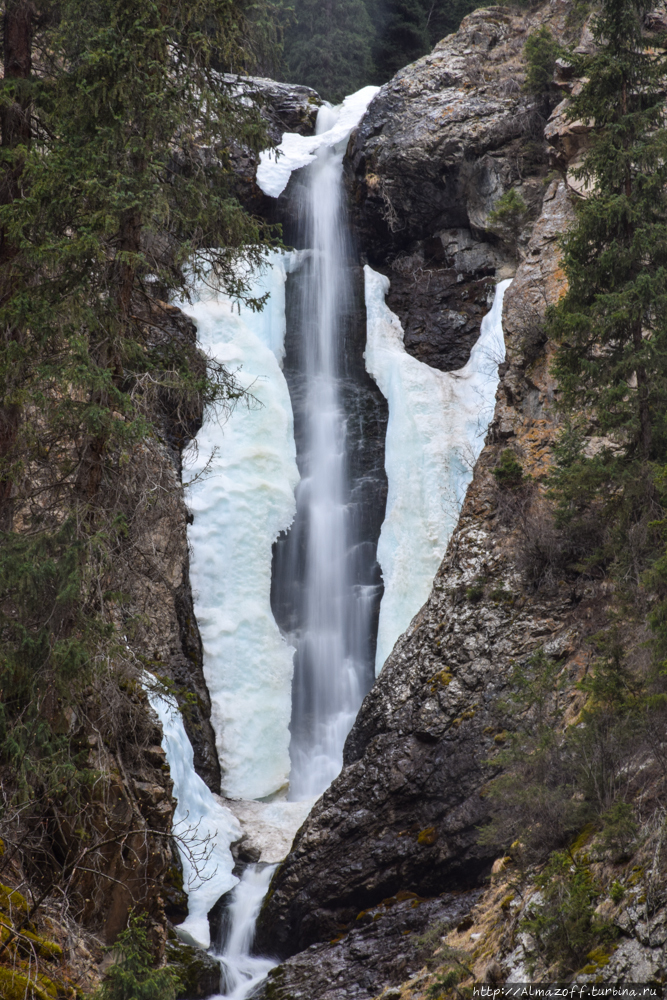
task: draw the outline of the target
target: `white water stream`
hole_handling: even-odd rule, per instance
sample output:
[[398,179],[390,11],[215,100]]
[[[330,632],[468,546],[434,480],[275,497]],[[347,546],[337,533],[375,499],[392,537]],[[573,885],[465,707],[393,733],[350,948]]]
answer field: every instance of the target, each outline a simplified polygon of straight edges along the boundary
[[[368,687],[363,653],[371,626],[372,588],[355,584],[355,539],[352,526],[351,485],[348,478],[347,420],[341,397],[345,318],[349,310],[349,254],[341,167],[348,134],[343,134],[340,143],[323,142],[307,171],[307,180],[292,196],[292,210],[301,223],[305,245],[312,250],[300,273],[300,292],[296,320],[302,375],[292,393],[303,429],[299,460],[301,479],[296,491],[297,516],[274,564],[274,590],[278,603],[288,610],[292,625],[288,639],[295,647],[295,671],[292,691],[290,800],[314,799],[327,788],[342,768],[343,745]],[[343,111],[324,106],[318,113],[317,136],[338,136],[337,121]]]
[[[194,772],[191,749],[181,719],[167,699],[150,696],[165,729],[164,744],[173,777],[179,817],[215,844],[202,882],[192,878],[192,859],[182,850],[190,913],[182,929],[206,948],[210,942],[206,914],[218,897],[231,889],[226,937],[213,948],[223,971],[222,998],[247,999],[275,963],[251,955],[255,924],[275,863],[281,860],[315,799],[341,770],[343,745],[364,694],[360,637],[370,628],[366,593],[352,580],[345,418],[340,399],[341,321],[347,297],[342,199],[342,159],[349,134],[377,90],[367,87],[337,109],[321,109],[316,137],[284,136],[281,157],[262,153],[257,183],[274,198],[283,191],[292,170],[309,165],[305,200],[298,206],[306,221],[308,251],[278,256],[255,280],[256,293],[271,292],[266,308],[259,315],[208,293],[191,308],[201,343],[248,387],[259,405],[238,408],[225,423],[216,412],[207,414],[190,462],[190,477],[202,473],[188,493],[195,520],[189,532],[195,609],[204,644],[204,670],[213,705],[212,717],[223,774],[223,799],[212,794]],[[384,303],[388,280],[366,268],[367,368],[390,404],[385,463],[389,484],[387,511],[378,549],[385,582],[380,621],[377,669],[425,600],[444,552],[492,412],[499,362],[504,355],[501,321],[502,298],[507,282],[501,283],[468,364],[459,373],[440,373],[405,354],[399,322]],[[283,373],[286,276],[300,268],[305,430],[297,472],[292,405]],[[272,544],[293,523],[283,586],[295,581],[297,626],[283,639],[270,609]],[[260,853],[261,864],[247,866],[239,883],[229,847],[243,832]]]
[[214,949],[213,953],[221,962],[223,996],[227,1000],[244,1000],[266,976],[275,963],[272,959],[252,955],[251,952],[257,918],[276,866],[251,864],[246,868],[240,881],[232,893],[228,914],[229,926],[223,946],[218,955]]

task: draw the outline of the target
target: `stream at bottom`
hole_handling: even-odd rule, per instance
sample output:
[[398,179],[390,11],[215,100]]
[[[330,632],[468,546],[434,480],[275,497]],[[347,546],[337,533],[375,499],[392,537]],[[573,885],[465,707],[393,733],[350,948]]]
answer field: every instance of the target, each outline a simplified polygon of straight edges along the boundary
[[252,996],[255,990],[277,963],[268,958],[251,955],[257,917],[276,865],[251,864],[245,870],[240,881],[232,891],[226,921],[221,935],[223,939],[211,953],[221,964],[221,995],[210,1000],[243,1000]]

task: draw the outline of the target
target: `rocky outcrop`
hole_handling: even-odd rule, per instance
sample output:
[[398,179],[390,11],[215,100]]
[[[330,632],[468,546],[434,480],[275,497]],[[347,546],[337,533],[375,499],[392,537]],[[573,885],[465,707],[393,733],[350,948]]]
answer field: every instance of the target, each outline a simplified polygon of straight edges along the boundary
[[312,88],[302,85],[279,82],[268,78],[235,76],[227,74],[224,78],[242,96],[257,103],[268,125],[270,138],[278,144],[284,132],[293,132],[304,135],[313,134],[318,110],[323,101]]
[[[478,335],[490,288],[498,278],[510,275],[516,267],[516,247],[501,240],[489,215],[503,193],[514,187],[526,204],[523,240],[524,244],[541,204],[549,158],[543,132],[549,110],[548,99],[529,96],[521,90],[524,74],[522,51],[526,35],[544,15],[518,15],[505,6],[479,10],[465,18],[458,32],[439,43],[431,54],[400,71],[376,96],[351,140],[346,163],[346,174],[358,240],[367,262],[391,277],[388,305],[402,320],[406,350],[418,359],[447,372],[463,366]],[[566,10],[549,12],[556,31],[562,28]]]
[[[541,893],[535,890],[535,871],[522,872],[509,856],[497,861],[489,886],[478,898],[464,921],[441,928],[439,935],[432,926],[423,937],[433,944],[416,975],[406,976],[398,987],[387,981],[374,997],[379,1000],[418,1000],[441,987],[444,977],[457,980],[460,993],[474,982],[492,985],[553,982],[554,967],[549,968],[536,938],[526,929],[524,921],[536,917],[541,905]],[[608,852],[599,852],[586,836],[573,846],[574,853],[583,864],[588,866],[600,894],[595,917],[608,925],[605,940],[586,955],[571,981],[576,985],[647,983],[660,982],[667,958],[667,913],[663,874],[660,865],[662,850],[661,822],[653,814],[639,836],[640,850],[629,858],[610,866]]]
[[[123,561],[126,589],[133,599],[124,608],[125,626],[131,629],[130,644],[147,670],[170,683],[183,712],[184,724],[193,747],[195,769],[212,791],[219,792],[221,779],[213,729],[210,720],[211,704],[203,673],[203,650],[194,611],[189,576],[189,559],[186,529],[189,516],[181,488],[182,451],[201,426],[202,412],[197,406],[183,413],[183,405],[163,392],[158,401],[162,417],[162,438],[142,455],[142,473],[146,480],[146,500],[150,499],[150,491],[160,491],[161,503],[146,502],[133,520],[129,543],[130,553]],[[146,305],[136,307],[137,316],[150,340],[167,343],[170,339],[183,340],[191,347],[196,361],[196,327],[177,307],[157,302],[148,314]]]
[[522,49],[530,23],[504,6],[478,10],[464,19],[458,32],[439,43],[431,54],[400,71],[376,96],[352,138],[348,152],[347,175],[358,231],[372,267],[398,254],[415,241],[427,240],[445,229],[465,228],[480,233],[487,229],[488,216],[499,196],[514,183],[526,189],[525,200],[535,201],[535,185],[525,180],[528,139],[541,143],[545,110],[542,102],[521,92],[523,76]]
[[[263,78],[225,75],[225,82],[246,99],[255,102],[267,124],[268,137],[278,146],[284,132],[293,132],[303,135],[314,134],[317,112],[323,101],[310,87],[283,83]],[[257,151],[245,146],[234,145],[227,152],[232,170],[231,190],[248,211],[261,216],[266,220],[283,222],[286,200],[284,196],[276,201],[263,193],[256,183],[255,177],[259,160]]]
[[447,927],[463,924],[480,894],[476,891],[456,895],[448,893],[434,899],[422,899],[414,893],[404,892],[384,900],[378,905],[359,913],[350,932],[338,935],[331,943],[314,945],[272,971],[260,995],[265,1000],[294,1000],[298,998],[324,1000],[368,1000],[386,986],[393,986],[415,975],[432,952],[434,945]]
[[[549,361],[552,350],[543,333],[545,306],[559,297],[563,281],[556,238],[573,220],[572,192],[560,177],[546,185],[533,179],[535,196],[527,194],[527,180],[519,183],[538,220],[524,230],[517,273],[505,299],[504,326],[508,350],[493,421],[455,532],[427,603],[398,643],[363,705],[346,745],[344,770],[316,805],[297,836],[291,854],[277,872],[259,923],[259,947],[278,949],[285,957],[350,928],[358,912],[403,889],[427,896],[480,884],[494,860],[493,849],[480,844],[479,829],[488,816],[483,793],[501,737],[496,706],[514,666],[542,646],[549,655],[565,657],[565,670],[574,682],[588,661],[584,641],[604,614],[594,592],[564,583],[550,557],[548,526],[541,508],[540,483],[547,469],[558,421]],[[352,191],[357,193],[361,237],[372,262],[389,261],[392,284],[404,230],[392,226],[387,204],[401,205],[408,234],[418,248],[437,238],[442,246],[455,224],[470,233],[469,243],[457,244],[456,254],[476,253],[497,276],[506,273],[497,246],[483,230],[495,196],[517,181],[508,164],[508,148],[522,141],[512,122],[531,107],[519,94],[491,98],[486,82],[468,94],[458,74],[474,54],[482,72],[496,50],[507,60],[519,54],[531,20],[495,7],[467,17],[458,35],[441,43],[432,56],[403,71],[388,87],[387,108],[381,91],[351,145]],[[521,503],[504,491],[492,474],[503,450],[509,447],[533,482]],[[409,128],[402,110],[411,99],[422,109]],[[555,5],[556,28],[566,10]],[[472,196],[470,185],[481,187],[483,197]],[[504,79],[500,59],[497,79]]]

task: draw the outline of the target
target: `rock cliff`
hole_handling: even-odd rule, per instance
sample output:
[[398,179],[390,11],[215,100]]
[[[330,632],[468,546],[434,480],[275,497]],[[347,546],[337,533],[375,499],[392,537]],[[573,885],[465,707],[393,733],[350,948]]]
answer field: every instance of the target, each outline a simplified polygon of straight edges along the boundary
[[[402,318],[406,349],[417,358],[445,371],[464,365],[487,307],[488,292],[494,281],[514,271],[516,248],[503,243],[489,222],[489,214],[502,193],[513,187],[527,204],[526,233],[540,211],[547,160],[543,131],[549,111],[548,100],[527,95],[521,90],[523,45],[535,18],[515,14],[507,7],[477,11],[465,18],[458,32],[439,43],[431,54],[400,71],[377,95],[351,141],[346,162],[346,177],[359,242],[367,262],[391,277],[388,305]],[[563,11],[553,14],[562,31]]]
[[[572,222],[574,193],[561,172],[549,174],[549,163],[564,157],[555,115],[546,137],[558,146],[552,155],[544,136],[551,108],[522,94],[522,52],[527,33],[545,21],[558,37],[568,31],[570,7],[556,2],[538,12],[519,14],[502,7],[476,11],[427,57],[401,71],[376,97],[348,148],[347,175],[360,244],[369,263],[391,276],[390,306],[402,319],[407,350],[440,368],[456,368],[465,361],[486,307],[486,283],[517,271],[506,297],[503,319],[507,348],[493,421],[455,532],[426,604],[397,643],[360,712],[346,744],[344,770],[313,809],[278,872],[260,918],[258,946],[293,956],[271,978],[264,995],[285,1000],[297,995],[320,974],[326,949],[343,949],[359,912],[379,906],[383,898],[407,891],[429,898],[482,885],[494,862],[494,849],[479,843],[479,828],[489,816],[484,791],[502,735],[497,706],[515,662],[523,662],[538,648],[563,661],[564,674],[574,684],[591,657],[585,640],[605,621],[605,588],[566,584],[559,574],[539,486],[548,468],[558,420],[553,404],[557,390],[548,368],[553,348],[542,333],[545,310],[563,289],[557,238]],[[500,195],[513,187],[521,194],[528,212],[516,245],[504,243],[488,217]],[[533,481],[528,498],[520,503],[507,496],[492,473],[508,447]]]
[[[397,643],[348,736],[342,773],[312,810],[275,878],[259,921],[259,946],[280,951],[285,960],[271,975],[262,996],[276,1000],[317,995],[320,1000],[421,997],[449,989],[456,981],[497,983],[553,976],[525,922],[540,912],[539,870],[518,862],[520,853],[501,858],[478,834],[489,818],[487,784],[499,771],[494,759],[505,742],[502,701],[514,670],[538,650],[557,665],[565,697],[562,726],[577,718],[584,701],[578,686],[596,652],[592,637],[615,621],[639,656],[644,635],[617,603],[611,582],[570,573],[542,491],[559,428],[558,387],[550,370],[554,347],[544,332],[545,310],[565,289],[557,238],[573,223],[576,199],[588,193],[574,173],[587,142],[588,124],[567,121],[567,96],[581,85],[565,62],[556,62],[555,80],[563,96],[537,101],[522,93],[524,40],[540,23],[581,51],[591,51],[591,32],[569,5],[555,2],[526,14],[499,7],[475,12],[429,56],[401,71],[375,98],[347,150],[347,182],[364,259],[392,279],[388,303],[402,321],[407,350],[444,371],[463,364],[476,337],[489,283],[514,273],[504,304],[503,322],[507,351],[491,426],[447,552],[426,604]],[[647,772],[640,795],[647,803],[633,850],[613,859],[593,843],[594,829],[585,829],[569,849],[596,882],[597,918],[607,926],[607,943],[589,952],[576,981],[645,982],[664,976],[667,919],[659,784]],[[527,209],[513,246],[494,225],[493,206],[510,188],[520,193]],[[405,934],[405,971],[400,979],[385,912],[388,901],[413,895],[410,913],[393,910],[392,932]],[[521,468],[523,490],[506,489],[496,472],[506,451]],[[445,912],[451,891],[459,891],[462,908],[456,917]]]

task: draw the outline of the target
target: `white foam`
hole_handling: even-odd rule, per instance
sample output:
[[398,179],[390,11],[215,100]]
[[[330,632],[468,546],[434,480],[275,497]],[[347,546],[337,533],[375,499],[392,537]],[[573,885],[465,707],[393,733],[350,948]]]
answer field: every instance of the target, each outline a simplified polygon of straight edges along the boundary
[[189,479],[209,465],[208,474],[189,489],[188,499],[195,518],[188,535],[192,551],[191,575],[197,616],[204,647],[204,672],[212,703],[212,719],[223,776],[223,793],[232,798],[260,798],[274,793],[288,782],[290,763],[288,754],[293,650],[281,636],[270,607],[272,544],[280,532],[291,524],[295,510],[294,491],[298,480],[290,396],[280,365],[284,353],[286,272],[295,264],[296,255],[275,255],[272,266],[254,281],[257,295],[270,290],[271,298],[261,313],[238,307],[223,296],[208,295],[187,310],[197,323],[200,344],[237,374],[238,381],[247,388],[257,402],[249,408],[241,403],[225,423],[216,412],[208,413],[197,437],[197,455],[190,455]]
[[322,147],[332,147],[348,139],[349,134],[361,119],[372,99],[380,88],[372,86],[368,86],[345,98],[334,124],[328,129],[320,134],[312,136],[304,136],[294,133],[285,133],[281,143],[278,147],[279,155],[273,149],[261,152],[256,176],[257,184],[266,195],[276,198],[283,192],[293,171],[307,165],[315,160],[317,150]]
[[258,957],[251,954],[257,919],[273,873],[275,866],[248,865],[232,895],[229,908],[229,929],[219,958],[221,965],[224,994],[210,1000],[242,1000],[255,994],[256,987],[263,981],[277,962],[269,958]]
[[389,416],[385,449],[385,464],[388,480],[387,508],[378,546],[378,559],[383,571],[385,589],[380,611],[376,668],[378,673],[394,645],[428,597],[435,576],[455,524],[493,413],[498,377],[498,365],[505,357],[502,323],[502,302],[509,280],[498,283],[491,311],[484,317],[479,338],[465,367],[455,372],[443,373],[408,355],[403,344],[403,332],[399,319],[384,303],[390,279],[365,266],[367,324],[366,366],[388,402]]
[[235,863],[228,846],[242,835],[240,824],[231,811],[219,803],[194,769],[192,747],[185,731],[181,714],[174,700],[149,689],[147,693],[151,704],[159,717],[163,728],[163,744],[174,785],[173,793],[177,801],[173,825],[183,866],[184,888],[188,895],[188,916],[178,929],[187,933],[205,949],[211,944],[207,914],[219,897],[234,887],[239,880],[231,874]]

